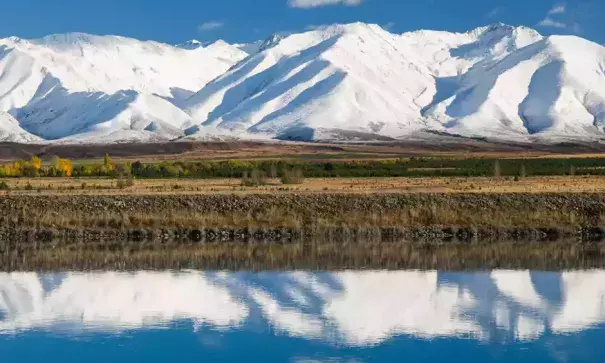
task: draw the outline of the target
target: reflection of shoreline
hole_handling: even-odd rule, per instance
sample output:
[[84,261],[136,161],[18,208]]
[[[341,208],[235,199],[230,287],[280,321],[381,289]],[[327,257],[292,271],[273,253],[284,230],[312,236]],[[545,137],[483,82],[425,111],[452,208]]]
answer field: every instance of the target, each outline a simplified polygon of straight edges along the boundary
[[[72,270],[95,271],[180,270],[184,268],[199,270],[262,271],[309,270],[337,271],[350,270],[440,270],[457,271],[483,270],[498,266],[502,269],[518,269],[553,271],[605,269],[605,259],[599,251],[605,251],[605,243],[578,243],[578,239],[534,242],[507,239],[503,241],[491,240],[485,243],[457,243],[454,239],[441,244],[436,231],[431,226],[415,230],[425,237],[409,242],[399,239],[395,230],[384,230],[368,229],[364,233],[383,232],[391,236],[385,240],[369,238],[345,229],[325,239],[279,242],[268,240],[262,242],[174,243],[161,244],[133,241],[116,243],[110,234],[103,233],[104,242],[94,243],[95,248],[86,248],[86,244],[73,242],[78,246],[47,243],[36,244],[32,241],[18,245],[26,248],[20,258],[6,258],[1,267],[6,271],[68,271]],[[267,229],[275,238],[288,236],[272,229]],[[338,238],[340,232],[353,233],[342,239]],[[225,236],[240,233],[231,229]],[[217,236],[218,230],[207,230]],[[528,231],[517,231],[521,237]],[[120,230],[122,238],[126,231]],[[133,237],[142,237],[136,232]],[[96,231],[90,235],[99,236]]]
[[196,327],[209,326],[221,329],[232,328],[245,329],[248,324],[267,324],[284,334],[306,338],[337,340],[354,345],[364,345],[381,342],[402,334],[425,338],[459,336],[467,336],[478,339],[519,340],[536,339],[546,332],[565,333],[582,330],[605,322],[605,271],[553,273],[520,271],[499,271],[479,273],[397,272],[351,272],[337,273],[202,273],[198,272],[76,273],[45,275],[30,273],[0,274],[0,334],[31,329],[49,329],[69,325],[75,330],[84,328],[94,331],[118,331],[165,325],[176,320],[191,319]]

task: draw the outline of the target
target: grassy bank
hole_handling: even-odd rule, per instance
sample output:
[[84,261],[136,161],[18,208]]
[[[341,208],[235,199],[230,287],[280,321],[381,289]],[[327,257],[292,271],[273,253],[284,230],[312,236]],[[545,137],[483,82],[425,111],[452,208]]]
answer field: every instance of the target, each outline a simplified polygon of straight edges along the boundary
[[240,195],[224,194],[202,195],[55,195],[47,196],[29,195],[0,197],[0,228],[90,228],[113,229],[152,228],[285,228],[336,227],[359,228],[449,226],[497,228],[531,227],[536,228],[575,228],[605,225],[605,193],[544,193],[538,194],[516,193],[390,194],[351,194],[343,193],[307,194],[289,193],[285,194],[250,194]]

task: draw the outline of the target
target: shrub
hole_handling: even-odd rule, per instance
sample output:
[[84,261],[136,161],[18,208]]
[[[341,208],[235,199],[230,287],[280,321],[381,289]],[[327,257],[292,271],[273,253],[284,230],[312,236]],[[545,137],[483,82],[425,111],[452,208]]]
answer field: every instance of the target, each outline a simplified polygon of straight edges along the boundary
[[0,190],[10,190],[10,186],[4,181],[1,181],[0,184]]
[[39,169],[35,166],[29,163],[27,163],[23,165],[21,173],[23,176],[30,177],[34,177],[38,176],[38,171]]
[[134,185],[134,180],[133,176],[131,172],[131,165],[121,164],[114,169],[117,171],[117,181],[116,186],[120,189],[131,187]]
[[282,184],[303,184],[305,179],[302,170],[298,168],[294,168],[296,169],[288,170],[284,171],[282,175],[281,180]]
[[266,173],[258,169],[253,169],[249,177],[247,172],[244,172],[242,179],[242,186],[258,186],[265,185],[267,182],[267,177]]
[[34,189],[32,185],[28,182],[25,187],[25,190],[32,190]]
[[132,176],[133,175],[130,174],[126,175],[120,175],[116,183],[117,188],[122,189],[126,188],[131,187],[134,185],[134,181]]
[[277,178],[278,174],[277,172],[277,168],[275,164],[271,164],[270,167],[270,175],[269,173],[270,178],[274,179]]

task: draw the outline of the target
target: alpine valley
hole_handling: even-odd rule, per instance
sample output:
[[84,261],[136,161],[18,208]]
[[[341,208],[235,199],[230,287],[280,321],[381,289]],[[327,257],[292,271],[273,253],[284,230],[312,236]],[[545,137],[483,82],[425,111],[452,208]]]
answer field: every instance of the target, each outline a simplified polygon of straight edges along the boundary
[[191,41],[176,46],[115,36],[101,36],[73,33],[28,40],[16,38],[0,39],[0,140],[24,143],[68,142],[77,143],[149,142],[174,140],[258,139],[355,141],[362,140],[408,139],[446,134],[527,142],[550,142],[563,139],[605,140],[605,47],[576,36],[543,36],[533,29],[496,24],[461,33],[423,30],[393,35],[377,25],[356,23],[327,26],[303,33],[272,37],[252,44],[229,44],[223,41],[207,44]]

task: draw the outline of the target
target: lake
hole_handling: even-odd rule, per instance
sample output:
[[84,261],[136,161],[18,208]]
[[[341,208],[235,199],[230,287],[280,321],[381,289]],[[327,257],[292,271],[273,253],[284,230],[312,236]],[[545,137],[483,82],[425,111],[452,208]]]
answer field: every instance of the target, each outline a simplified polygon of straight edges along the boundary
[[540,271],[501,271],[468,272],[412,271],[275,272],[253,273],[181,271],[150,272],[32,273],[0,273],[0,362],[212,362],[491,362],[605,362],[605,271],[540,272]]

